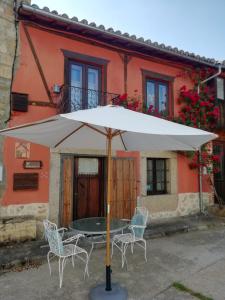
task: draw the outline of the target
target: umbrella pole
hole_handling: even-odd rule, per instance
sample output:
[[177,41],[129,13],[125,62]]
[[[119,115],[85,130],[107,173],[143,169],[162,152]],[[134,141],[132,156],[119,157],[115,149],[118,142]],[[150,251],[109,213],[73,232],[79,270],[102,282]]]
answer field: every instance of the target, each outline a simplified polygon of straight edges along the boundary
[[111,187],[112,165],[112,160],[111,156],[112,148],[112,137],[113,139],[112,129],[108,129],[107,132],[107,220],[106,243],[106,256],[105,260],[106,264],[106,284],[101,284],[91,289],[89,296],[89,300],[107,300],[105,299],[114,300],[112,299],[119,300],[128,300],[127,290],[119,285],[118,283],[111,284],[111,267],[110,244],[110,214],[111,192]]
[[112,149],[111,151],[112,144],[111,146],[112,138],[112,130],[110,129],[108,130],[107,139],[107,224],[106,243],[106,286],[105,290],[107,291],[111,291],[111,266],[110,247],[110,212],[111,194],[111,180],[112,168],[111,161],[112,163],[111,154]]

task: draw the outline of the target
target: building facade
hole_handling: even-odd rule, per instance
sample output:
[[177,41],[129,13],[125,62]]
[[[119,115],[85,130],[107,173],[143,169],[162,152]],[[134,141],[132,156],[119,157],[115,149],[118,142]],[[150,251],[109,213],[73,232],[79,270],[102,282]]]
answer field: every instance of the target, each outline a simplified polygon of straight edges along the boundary
[[[34,5],[22,3],[17,6],[19,50],[19,57],[11,91],[9,87],[15,47],[15,32],[14,21],[10,22],[12,41],[12,55],[7,51],[8,59],[4,58],[0,64],[9,61],[9,71],[6,75],[7,93],[4,107],[0,108],[8,126],[14,126],[35,121],[52,116],[60,112],[68,112],[112,103],[120,95],[127,94],[135,99],[140,99],[140,103],[146,107],[152,106],[162,113],[170,117],[176,116],[179,109],[177,99],[181,86],[193,87],[190,79],[178,75],[188,69],[211,67],[217,72],[216,61],[206,59],[140,38],[116,32],[110,27],[107,31],[102,24],[97,27],[95,23],[88,24],[87,20],[78,21],[76,17],[69,19],[67,15],[59,15],[56,11],[50,12],[48,8],[41,9]],[[105,153],[91,149],[79,149],[50,150],[42,146],[18,140],[6,138],[3,143],[0,204],[1,218],[21,217],[31,219],[35,228],[33,232],[41,233],[43,218],[48,218],[60,225],[65,225],[77,218],[105,215],[105,176],[106,172]],[[113,217],[131,217],[136,204],[146,206],[152,219],[181,216],[199,212],[199,181],[197,172],[189,168],[188,159],[177,152],[118,152],[113,153]],[[212,190],[203,174],[203,198],[205,206],[212,205],[214,201]],[[223,129],[220,133],[219,151],[223,151]],[[13,16],[12,1],[5,2]],[[0,51],[4,51],[4,46],[0,46]],[[11,102],[9,98],[9,90],[11,94]],[[219,76],[223,82],[223,75]],[[9,235],[4,239],[10,239]]]

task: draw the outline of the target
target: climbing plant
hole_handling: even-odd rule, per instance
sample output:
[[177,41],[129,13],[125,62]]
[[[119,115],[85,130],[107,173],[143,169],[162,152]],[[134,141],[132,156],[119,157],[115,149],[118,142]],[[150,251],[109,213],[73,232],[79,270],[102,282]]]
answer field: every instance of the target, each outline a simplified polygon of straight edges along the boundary
[[[179,106],[178,117],[174,120],[182,124],[209,131],[213,131],[216,127],[220,113],[218,105],[216,100],[215,93],[214,89],[209,87],[205,84],[200,83],[210,76],[215,72],[211,69],[207,68],[205,69],[187,70],[181,74],[177,75],[180,76],[189,77],[193,84],[193,88],[188,88],[184,85],[179,89],[178,104]],[[219,164],[220,158],[218,155],[214,155],[211,148],[207,145],[204,145],[201,150],[201,156],[200,161],[196,152],[191,152],[185,153],[190,159],[189,165],[191,169],[199,169],[199,167],[205,167],[208,173],[217,173],[219,170]]]
[[[201,82],[213,75],[215,71],[209,67],[204,69],[198,69],[192,70],[188,69],[183,72],[178,74],[177,77],[182,77],[191,80],[192,84],[192,88],[188,88],[187,86],[183,85],[179,90],[177,102],[179,106],[178,112],[178,116],[171,119],[171,117],[161,114],[151,105],[148,107],[143,107],[143,102],[138,94],[138,90],[134,90],[133,96],[130,96],[126,93],[121,95],[114,100],[114,104],[123,106],[126,108],[136,111],[140,111],[158,117],[167,119],[189,126],[209,131],[213,131],[216,127],[220,113],[216,98],[214,89],[205,84],[201,84]],[[217,173],[219,170],[219,166],[220,156],[212,154],[212,150],[208,145],[204,145],[201,150],[201,158],[199,161],[198,155],[195,151],[182,153],[190,159],[189,165],[191,169],[199,169],[199,167],[205,167],[208,173]]]

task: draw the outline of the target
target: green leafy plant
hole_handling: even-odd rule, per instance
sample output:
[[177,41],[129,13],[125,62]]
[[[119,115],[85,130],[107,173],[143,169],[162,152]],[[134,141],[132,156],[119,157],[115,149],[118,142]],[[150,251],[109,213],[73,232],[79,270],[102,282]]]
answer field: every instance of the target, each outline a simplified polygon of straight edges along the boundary
[[205,296],[198,292],[196,292],[188,288],[182,284],[178,282],[175,282],[171,285],[175,288],[180,291],[188,293],[193,296],[201,300],[213,300],[213,298]]

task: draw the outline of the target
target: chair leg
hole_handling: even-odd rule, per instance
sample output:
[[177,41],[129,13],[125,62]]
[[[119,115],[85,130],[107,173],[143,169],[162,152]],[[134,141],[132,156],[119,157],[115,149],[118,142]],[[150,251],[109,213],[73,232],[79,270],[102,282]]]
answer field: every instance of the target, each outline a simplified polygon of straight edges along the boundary
[[74,255],[71,256],[72,261],[72,265],[74,269]]
[[121,256],[122,262],[121,268],[122,267],[123,269],[124,263],[124,249],[125,245],[122,243],[121,244],[121,252],[122,258]]
[[147,262],[146,249],[146,242],[143,238],[144,245],[145,255],[145,261]]
[[92,241],[91,251],[90,249],[89,256],[89,260],[92,253],[94,247],[94,243]]
[[50,258],[49,257],[51,253],[51,251],[49,251],[47,255],[47,259],[49,268],[50,275],[51,277],[51,271]]
[[132,255],[134,251],[134,244],[135,243],[131,242],[131,251]]
[[112,241],[111,254],[111,259],[113,256],[113,251],[114,245],[114,241]]
[[60,285],[60,289],[62,286],[63,276],[63,272],[65,265],[65,257],[63,258],[59,258],[59,275]]
[[85,278],[86,273],[87,274],[89,278],[89,272],[88,267],[89,257],[87,252],[84,252],[86,256],[85,270],[84,273],[84,280]]
[[126,244],[122,244],[122,268],[124,267],[125,261],[127,266],[128,266],[126,256],[126,251],[129,244],[125,243]]

